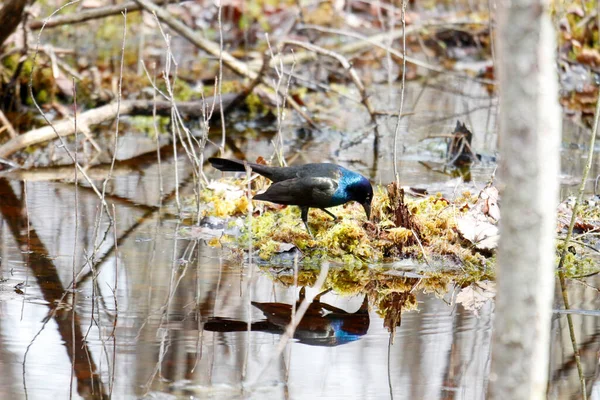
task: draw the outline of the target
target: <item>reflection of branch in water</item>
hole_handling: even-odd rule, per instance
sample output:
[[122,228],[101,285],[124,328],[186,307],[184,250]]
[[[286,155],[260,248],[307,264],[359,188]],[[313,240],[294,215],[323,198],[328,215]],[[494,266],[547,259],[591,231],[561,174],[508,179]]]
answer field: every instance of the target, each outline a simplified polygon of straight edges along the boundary
[[[88,273],[79,276],[77,284],[78,286],[94,275],[94,270],[102,266],[108,257],[113,254],[116,245],[121,243],[137,230],[137,228],[152,217],[155,213],[160,211],[161,207],[157,206],[145,205],[141,206],[132,202],[129,200],[122,200],[131,203],[132,206],[146,210],[138,219],[135,223],[126,230],[122,232],[118,239],[117,243],[114,243],[105,253],[95,260],[94,264]],[[181,181],[180,182],[180,190],[185,188],[190,184],[194,182],[194,176],[191,174]],[[169,202],[175,197],[176,189],[174,189],[168,193],[161,199],[160,204],[164,204]],[[117,196],[112,196],[116,199],[122,199]],[[111,198],[111,195],[107,195],[107,198]]]
[[[558,381],[564,376],[568,375],[569,371],[577,368],[577,364],[574,353],[569,357],[552,373],[552,377],[549,379],[549,383]],[[600,337],[600,332],[596,332],[590,336],[585,342],[580,343],[579,348],[579,353],[589,352],[592,357],[597,354],[598,340]],[[590,384],[589,387],[593,387]]]
[[26,223],[22,219],[22,211],[23,205],[15,195],[7,179],[0,178],[0,193],[2,200],[0,204],[0,211],[20,248],[26,248],[28,239],[35,250],[29,254],[30,262],[26,266],[32,270],[44,299],[50,307],[50,311],[38,333],[34,337],[28,346],[23,361],[23,379],[25,388],[25,374],[27,354],[38,336],[52,317],[55,321],[58,330],[74,369],[78,384],[77,388],[80,395],[88,397],[90,392],[100,398],[105,396],[103,385],[90,351],[83,337],[79,317],[74,308],[58,307],[64,305],[62,301],[66,293],[58,274],[56,267],[52,262],[49,253],[34,229],[30,226],[27,233],[22,232],[21,228]]
[[[176,233],[179,229],[179,223],[174,227],[175,237],[173,248],[171,275],[169,285],[167,298],[164,303],[158,310],[162,315],[156,331],[164,333],[160,339],[160,347],[158,353],[158,359],[145,385],[146,392],[148,392],[152,383],[157,375],[162,378],[163,376],[162,368],[172,342],[167,324],[171,322],[169,319],[169,310],[177,292],[181,282],[186,275],[198,243],[197,241],[189,241],[181,256],[178,255],[178,239]],[[142,330],[146,325],[151,316],[149,315],[139,328],[137,337],[139,337]],[[184,265],[183,269],[177,267],[182,264]]]

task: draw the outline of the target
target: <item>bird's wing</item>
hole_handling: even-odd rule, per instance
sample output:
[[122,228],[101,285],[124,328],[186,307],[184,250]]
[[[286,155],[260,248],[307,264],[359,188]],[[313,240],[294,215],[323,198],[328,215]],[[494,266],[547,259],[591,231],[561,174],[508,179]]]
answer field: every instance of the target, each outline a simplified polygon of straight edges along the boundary
[[297,167],[288,167],[287,169],[295,168],[294,173],[295,177],[302,178],[318,177],[335,179],[339,179],[341,176],[341,171],[339,166],[334,164],[326,163],[315,163],[311,164],[307,164]]
[[281,204],[315,207],[330,207],[329,202],[336,190],[338,185],[336,181],[330,178],[314,177],[305,177],[301,178],[290,179],[272,184],[265,192],[254,196],[254,199],[268,201]]

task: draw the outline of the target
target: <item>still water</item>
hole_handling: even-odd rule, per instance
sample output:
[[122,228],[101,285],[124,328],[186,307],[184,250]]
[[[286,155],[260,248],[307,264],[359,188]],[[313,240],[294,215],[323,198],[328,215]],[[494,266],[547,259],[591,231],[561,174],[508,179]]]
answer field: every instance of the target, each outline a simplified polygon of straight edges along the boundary
[[[107,188],[107,206],[99,223],[101,202],[79,175],[80,186],[74,186],[72,172],[62,174],[59,181],[48,177],[49,170],[9,173],[0,178],[0,399],[118,398],[177,399],[201,398],[312,399],[318,398],[387,399],[484,399],[488,381],[494,304],[490,300],[475,314],[454,301],[461,283],[449,282],[442,291],[428,291],[426,279],[390,267],[389,278],[419,281],[407,292],[417,307],[400,309],[395,334],[390,333],[376,307],[362,292],[349,296],[331,292],[323,294],[308,310],[291,340],[281,341],[292,307],[301,296],[301,287],[284,283],[276,270],[261,268],[233,248],[208,246],[204,240],[192,240],[181,234],[190,221],[178,218],[173,199],[175,167],[179,170],[181,197],[192,192],[188,160],[165,155],[160,166],[146,158],[116,164],[115,176]],[[458,117],[433,118],[442,115],[460,115],[475,131],[474,147],[485,154],[495,155],[495,104],[474,84],[455,85],[470,96],[468,101],[456,101],[457,94],[440,83],[424,89],[407,91],[407,108],[416,113],[402,123],[401,178],[406,185],[442,185],[452,178],[426,164],[438,160],[441,146],[426,137],[451,132]],[[381,152],[374,153],[369,139],[343,152],[335,153],[347,138],[336,132],[315,133],[311,140],[291,134],[286,139],[290,154],[300,162],[334,160],[370,176],[374,182],[385,183],[392,179],[390,135],[396,120],[383,121],[387,130]],[[557,312],[552,319],[552,346],[549,368],[549,397],[555,399],[578,398],[579,384],[565,315]],[[598,380],[598,353],[600,349],[599,316],[575,314],[573,318],[591,399],[600,399]],[[563,172],[564,192],[570,190],[568,177],[579,172],[585,132],[572,127],[565,136]],[[599,276],[568,282],[572,309],[597,310]],[[245,139],[244,125],[230,128],[237,154],[252,159],[272,152],[270,136]],[[340,132],[353,132],[365,115],[350,111],[335,123]],[[484,186],[495,166],[482,164],[472,170],[474,184]],[[100,167],[87,170],[99,187],[106,170]],[[305,294],[312,299],[320,290],[308,287]],[[563,308],[557,295],[554,308]],[[107,211],[116,223],[108,225]],[[295,132],[291,121],[285,132]],[[342,267],[331,265],[330,274]],[[207,169],[211,177],[221,176]]]

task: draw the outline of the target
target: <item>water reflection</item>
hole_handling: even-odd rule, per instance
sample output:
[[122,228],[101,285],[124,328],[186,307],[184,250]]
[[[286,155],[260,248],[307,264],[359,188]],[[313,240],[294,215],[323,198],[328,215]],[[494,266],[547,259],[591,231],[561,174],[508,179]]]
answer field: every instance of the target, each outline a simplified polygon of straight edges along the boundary
[[[117,164],[117,178],[109,183],[109,210],[114,210],[114,223],[97,219],[101,204],[93,192],[81,185],[76,194],[70,170],[61,170],[59,178],[68,183],[48,182],[48,170],[16,172],[0,181],[0,397],[13,399],[80,398],[253,398],[313,398],[484,399],[488,379],[493,302],[487,303],[475,314],[454,301],[464,282],[395,275],[397,271],[374,265],[360,269],[331,269],[330,274],[354,276],[359,285],[335,287],[334,291],[319,295],[283,352],[277,352],[281,334],[302,294],[293,283],[293,274],[279,274],[246,262],[242,250],[215,246],[181,237],[182,222],[169,200],[176,184],[173,171],[180,170],[182,196],[193,191],[193,178],[183,157],[176,166],[165,152],[162,166],[140,160],[135,164]],[[437,106],[451,114],[489,102],[486,98],[466,105],[440,94],[440,87],[420,97],[407,94],[418,114],[407,122],[401,170],[403,184],[446,182],[447,176],[424,169],[417,156],[419,139],[432,131],[450,132],[457,118],[432,122],[431,114]],[[557,399],[577,397],[579,384],[565,315],[556,313],[552,321],[551,351],[550,370],[549,398]],[[600,318],[596,315],[573,315],[589,391],[599,399],[597,354],[600,349]],[[597,310],[600,278],[595,276],[568,283],[573,309]],[[298,162],[322,161],[338,143],[316,132],[298,153]],[[471,114],[475,149],[494,143],[488,109],[482,109]],[[232,138],[238,153],[249,158],[272,152],[270,137],[259,137],[252,141]],[[353,163],[364,173],[374,164],[366,142],[341,155],[340,162]],[[381,154],[374,181],[388,182],[391,178],[389,154]],[[474,182],[486,182],[491,168],[474,163],[471,170]],[[578,160],[582,150],[565,146],[564,160]],[[584,132],[577,131],[565,137],[565,144],[584,142]],[[582,165],[570,162],[563,168],[567,174],[578,175]],[[95,180],[107,175],[102,168],[90,168],[88,172]],[[319,291],[299,279],[309,295]],[[159,171],[165,179],[161,196]],[[559,295],[554,308],[563,308]]]
[[[321,296],[329,292],[329,289],[318,294],[309,305],[307,310],[302,317],[294,332],[294,337],[300,343],[318,346],[336,346],[352,342],[359,339],[366,334],[369,327],[368,299],[366,295],[360,308],[356,312],[351,313],[326,303],[320,301]],[[300,289],[299,299],[295,305],[275,302],[251,302],[251,304],[262,312],[267,319],[250,323],[218,317],[210,318],[204,325],[205,330],[215,332],[225,332],[258,331],[281,335],[292,321],[294,314],[301,302],[305,300],[305,288]]]

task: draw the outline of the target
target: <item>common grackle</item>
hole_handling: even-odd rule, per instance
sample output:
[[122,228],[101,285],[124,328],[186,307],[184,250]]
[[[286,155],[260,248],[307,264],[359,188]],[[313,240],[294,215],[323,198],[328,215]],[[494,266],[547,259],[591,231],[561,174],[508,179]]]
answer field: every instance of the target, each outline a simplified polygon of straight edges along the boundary
[[[301,218],[310,235],[313,236],[307,224],[309,208],[319,208],[336,220],[336,216],[330,212],[326,208],[342,205],[350,201],[357,201],[363,206],[368,220],[370,217],[371,205],[373,190],[370,182],[366,177],[335,164],[327,163],[314,163],[296,166],[284,167],[275,167],[252,163],[246,163],[253,171],[273,181],[273,183],[265,192],[255,195],[253,199],[288,205],[297,205],[301,210]],[[220,158],[209,158],[209,162],[218,170],[240,172],[245,171],[245,165],[243,161],[231,160]]]

